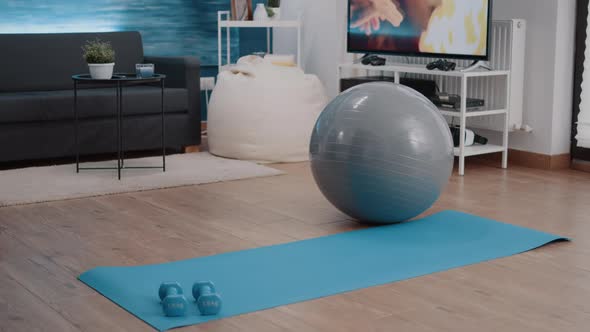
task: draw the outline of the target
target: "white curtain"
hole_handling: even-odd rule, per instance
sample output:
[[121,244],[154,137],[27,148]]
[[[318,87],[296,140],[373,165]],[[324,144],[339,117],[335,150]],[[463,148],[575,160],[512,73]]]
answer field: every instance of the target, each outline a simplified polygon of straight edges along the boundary
[[[578,117],[577,129],[578,133],[576,137],[579,147],[590,148],[590,16],[589,14],[588,23],[585,56],[583,77],[580,109],[580,113]],[[590,3],[589,8],[590,10]]]

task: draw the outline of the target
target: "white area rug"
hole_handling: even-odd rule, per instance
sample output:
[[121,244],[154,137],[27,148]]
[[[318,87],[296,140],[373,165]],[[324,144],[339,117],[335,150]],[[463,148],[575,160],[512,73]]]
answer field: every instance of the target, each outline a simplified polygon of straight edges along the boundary
[[[208,153],[191,153],[167,156],[165,173],[160,169],[133,169],[123,170],[121,181],[117,180],[117,170],[82,170],[77,175],[75,171],[75,165],[65,165],[27,168],[14,170],[0,171],[0,206],[6,206],[112,194],[193,185],[283,174],[281,171],[249,162],[221,158],[213,156]],[[125,166],[161,166],[162,157],[149,157],[145,158],[125,160]],[[116,166],[116,161],[81,163],[81,167],[106,167]]]

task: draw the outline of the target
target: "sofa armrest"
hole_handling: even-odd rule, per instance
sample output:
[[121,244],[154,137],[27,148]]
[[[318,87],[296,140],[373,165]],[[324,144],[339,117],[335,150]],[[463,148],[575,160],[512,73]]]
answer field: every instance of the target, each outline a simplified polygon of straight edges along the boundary
[[197,57],[189,56],[175,57],[153,56],[144,56],[144,63],[153,63],[155,66],[155,72],[166,75],[165,86],[172,88],[186,88],[188,92],[188,101],[189,113],[191,120],[198,124],[200,129],[201,114],[200,107],[200,62]]
[[154,64],[156,73],[166,74],[166,85],[175,88],[190,88],[192,84],[190,83],[197,83],[196,88],[200,89],[199,85],[200,77],[200,63],[198,58],[190,56],[178,57],[148,56],[144,56],[144,62]]

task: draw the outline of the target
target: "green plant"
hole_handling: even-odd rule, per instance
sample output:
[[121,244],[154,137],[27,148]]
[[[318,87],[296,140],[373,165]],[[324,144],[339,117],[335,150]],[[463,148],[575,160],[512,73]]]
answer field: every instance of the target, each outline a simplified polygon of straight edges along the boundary
[[87,41],[86,45],[82,46],[83,53],[83,57],[87,63],[93,64],[97,64],[112,63],[115,61],[115,52],[111,46],[110,42],[102,41],[98,38],[92,41]]
[[275,13],[269,6],[265,6],[265,7],[268,17],[272,18],[275,14]]
[[280,0],[268,0],[267,3],[267,7],[275,8],[279,8],[280,6]]

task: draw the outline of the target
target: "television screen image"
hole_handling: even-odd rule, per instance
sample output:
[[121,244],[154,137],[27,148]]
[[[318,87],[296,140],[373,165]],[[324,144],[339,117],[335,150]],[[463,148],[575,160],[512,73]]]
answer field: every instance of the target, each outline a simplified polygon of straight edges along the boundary
[[348,37],[348,51],[362,53],[377,53],[397,55],[407,55],[480,60],[488,60],[488,41],[491,6],[491,0],[349,0]]

